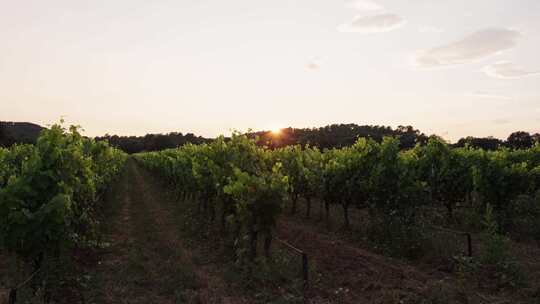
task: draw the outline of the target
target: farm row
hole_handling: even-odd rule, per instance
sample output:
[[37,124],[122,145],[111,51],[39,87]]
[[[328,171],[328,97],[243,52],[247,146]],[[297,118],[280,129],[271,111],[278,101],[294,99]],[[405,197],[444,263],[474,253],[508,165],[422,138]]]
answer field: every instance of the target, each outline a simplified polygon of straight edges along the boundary
[[43,131],[35,145],[15,145],[7,149],[0,148],[0,251],[11,257],[11,265],[18,269],[8,275],[12,289],[40,271],[35,281],[43,281],[47,274],[42,268],[48,261],[58,258],[61,252],[76,245],[80,247],[95,243],[97,238],[95,231],[97,220],[95,214],[98,200],[118,173],[127,157],[125,153],[111,147],[106,143],[84,138],[79,132],[77,126],[66,129],[57,124]]
[[427,221],[424,210],[430,210],[442,216],[445,224],[465,223],[462,213],[455,210],[467,209],[469,222],[482,223],[477,228],[498,236],[513,233],[530,238],[540,238],[540,204],[537,192],[540,187],[540,146],[525,150],[508,150],[488,151],[470,148],[451,148],[443,141],[434,137],[425,145],[401,152],[398,139],[386,138],[380,143],[367,139],[360,139],[351,147],[321,151],[315,148],[295,146],[273,149],[260,146],[243,135],[235,134],[230,139],[220,138],[208,144],[183,146],[177,149],[138,154],[137,159],[150,169],[159,172],[178,193],[179,197],[197,199],[201,213],[212,223],[218,216],[227,239],[238,254],[237,259],[250,261],[256,259],[259,240],[263,240],[265,255],[269,254],[273,230],[281,214],[288,208],[294,215],[299,199],[306,202],[306,217],[311,215],[312,204],[317,204],[328,213],[332,205],[338,205],[342,209],[345,228],[351,225],[350,210],[362,209],[369,215],[368,236],[389,254],[396,256],[409,256],[419,254],[418,242],[410,241],[421,239],[426,224],[433,224],[434,215]]

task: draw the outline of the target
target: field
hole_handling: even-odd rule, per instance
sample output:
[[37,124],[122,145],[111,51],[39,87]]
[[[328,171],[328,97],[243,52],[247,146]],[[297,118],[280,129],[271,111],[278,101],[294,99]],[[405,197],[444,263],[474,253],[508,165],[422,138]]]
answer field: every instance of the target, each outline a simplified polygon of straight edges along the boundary
[[268,304],[540,304],[540,11],[540,0],[410,1],[403,0],[149,1],[0,0],[0,163],[0,304]]
[[537,193],[540,183],[540,151],[538,146],[524,150],[500,150],[492,152],[469,148],[451,148],[435,137],[425,145],[402,151],[397,140],[388,137],[381,142],[360,139],[351,147],[321,151],[316,148],[293,146],[271,150],[240,134],[201,145],[186,145],[177,149],[127,155],[107,145],[80,137],[76,129],[65,130],[58,126],[44,132],[35,146],[16,146],[0,151],[0,207],[1,225],[0,295],[6,297],[17,285],[17,303],[427,303],[540,303],[540,221],[540,198]]

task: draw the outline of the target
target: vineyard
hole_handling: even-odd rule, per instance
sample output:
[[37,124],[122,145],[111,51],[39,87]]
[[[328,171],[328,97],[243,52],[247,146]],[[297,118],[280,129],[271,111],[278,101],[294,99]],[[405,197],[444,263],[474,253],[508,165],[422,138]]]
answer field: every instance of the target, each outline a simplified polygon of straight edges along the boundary
[[[74,126],[68,130],[56,125],[42,133],[36,145],[16,145],[0,152],[0,247],[19,264],[13,282],[19,283],[38,272],[67,249],[103,247],[101,226],[116,226],[119,222],[140,219],[142,227],[126,223],[124,229],[146,229],[135,233],[157,246],[184,252],[178,261],[192,268],[192,280],[207,284],[190,286],[190,290],[213,289],[206,294],[227,292],[223,284],[247,285],[273,295],[256,301],[249,292],[235,291],[233,303],[271,302],[354,303],[501,303],[530,303],[540,295],[540,286],[536,286],[540,265],[537,260],[523,260],[515,248],[527,248],[530,257],[539,252],[534,249],[540,236],[540,146],[519,150],[501,149],[490,151],[469,147],[453,148],[437,137],[430,137],[426,144],[403,150],[398,138],[386,137],[382,141],[360,138],[352,146],[322,150],[308,146],[267,147],[248,137],[238,133],[198,145],[187,144],[175,149],[134,154],[131,158],[107,144],[82,137]],[[162,269],[156,261],[162,258],[144,248],[144,243],[135,242],[145,257],[141,265],[160,269],[165,273],[179,266],[173,263]],[[290,248],[309,258],[309,283],[293,269],[296,264]],[[124,202],[115,220],[104,218],[97,213],[102,202]],[[188,302],[212,303],[210,296],[174,295]],[[33,289],[43,290],[47,299],[47,275],[44,271]],[[190,262],[198,254],[215,261],[212,267]],[[138,238],[118,227],[112,239]],[[117,198],[105,198],[109,188],[120,188]],[[113,243],[109,253],[128,257]],[[231,278],[222,273],[224,268],[240,275]],[[173,285],[185,279],[166,281]],[[465,235],[469,245],[461,245]],[[434,271],[442,265],[448,269]]]
[[[81,137],[77,127],[72,127],[67,130],[58,125],[54,125],[48,130],[43,131],[36,145],[16,145],[8,149],[0,149],[0,248],[13,255],[17,268],[15,272],[10,273],[10,281],[20,283],[28,277],[46,281],[47,269],[51,261],[60,257],[62,251],[73,246],[86,246],[96,239],[94,228],[96,224],[95,211],[99,198],[118,173],[127,155],[101,142],[97,142]],[[15,301],[17,288],[13,288],[9,296],[11,301]]]
[[453,149],[437,138],[431,138],[427,145],[400,152],[398,139],[386,138],[381,144],[372,140],[360,139],[351,147],[321,151],[316,148],[293,146],[272,150],[258,146],[243,135],[234,135],[230,140],[220,138],[209,144],[184,146],[178,149],[137,155],[137,159],[150,169],[158,172],[183,199],[194,198],[199,202],[199,211],[205,213],[212,223],[216,216],[216,210],[221,209],[220,221],[224,231],[231,231],[231,239],[239,249],[246,249],[250,260],[257,258],[257,240],[264,238],[266,256],[272,240],[272,231],[281,215],[288,207],[291,214],[296,214],[298,199],[304,199],[307,205],[305,217],[310,218],[314,202],[318,203],[328,219],[331,204],[342,208],[345,229],[351,228],[350,209],[367,210],[375,241],[387,243],[389,250],[398,250],[393,255],[406,255],[407,251],[415,249],[406,242],[420,237],[422,225],[427,224],[419,214],[427,207],[445,210],[444,224],[464,222],[455,209],[466,208],[480,220],[489,215],[497,233],[504,234],[516,231],[534,238],[540,238],[540,226],[537,222],[539,204],[536,193],[540,188],[540,147],[518,151],[502,150],[491,152],[468,148]]
[[[280,218],[297,214],[300,200],[305,204],[303,217],[309,219],[317,205],[319,219],[328,223],[332,209],[341,213],[343,228],[350,237],[366,239],[369,248],[385,255],[401,258],[417,259],[427,255],[437,241],[432,231],[437,230],[468,236],[469,251],[447,252],[447,259],[466,267],[473,265],[471,234],[456,229],[474,231],[482,243],[479,255],[475,260],[493,271],[492,275],[500,279],[499,285],[512,284],[521,279],[518,270],[509,255],[509,235],[521,239],[538,240],[540,236],[540,195],[540,146],[525,150],[507,150],[487,151],[467,147],[451,148],[443,141],[434,137],[425,145],[401,152],[398,139],[386,138],[380,143],[367,139],[360,139],[350,147],[321,151],[315,148],[296,146],[274,149],[259,146],[245,136],[237,134],[228,139],[220,138],[209,144],[184,146],[178,149],[136,155],[137,160],[163,178],[181,201],[197,201],[197,215],[204,217],[202,229],[212,230],[219,221],[221,240],[234,251],[236,260],[247,265],[271,259],[272,241]],[[352,230],[352,213],[359,214],[362,229]],[[454,230],[439,227],[446,226]]]

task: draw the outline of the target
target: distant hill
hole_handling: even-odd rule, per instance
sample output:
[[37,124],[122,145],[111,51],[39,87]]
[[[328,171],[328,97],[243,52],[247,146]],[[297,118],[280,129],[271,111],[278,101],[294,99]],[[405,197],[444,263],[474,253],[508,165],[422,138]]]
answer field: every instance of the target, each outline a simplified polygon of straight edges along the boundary
[[35,143],[40,133],[44,128],[39,125],[31,123],[25,122],[10,122],[0,121],[0,146],[9,146],[15,143],[26,143],[30,144]]
[[316,128],[283,128],[278,135],[270,131],[262,131],[251,133],[251,137],[258,138],[258,143],[274,147],[280,147],[297,144],[315,146],[322,149],[337,148],[350,146],[356,142],[358,138],[370,138],[378,142],[382,141],[384,137],[389,136],[397,137],[400,141],[402,149],[412,148],[417,144],[423,144],[427,142],[428,136],[411,126],[399,126],[395,129],[388,126],[366,125],[351,124],[334,124]]
[[[337,148],[350,146],[359,138],[370,138],[378,142],[388,135],[398,138],[402,149],[408,149],[413,147],[417,144],[425,144],[429,136],[411,126],[400,126],[394,128],[387,126],[350,124],[333,124],[322,127],[310,128],[283,128],[277,135],[271,131],[258,131],[247,134],[252,138],[256,138],[258,144],[276,148],[294,144],[315,146],[322,149]],[[212,138],[206,138],[190,133],[171,132],[164,134],[147,134],[143,136],[128,136],[106,135],[94,139],[106,141],[128,153],[134,153],[146,151],[156,151],[181,146],[187,143],[198,144],[209,142]],[[525,149],[540,143],[540,134],[517,131],[509,135],[508,139],[504,140],[491,137],[478,138],[469,136],[460,139],[457,143],[453,144],[454,148],[468,146],[490,150],[494,150],[504,147],[515,149]],[[40,133],[44,128],[36,124],[25,122],[8,122],[0,121],[0,147],[6,147],[16,143],[35,143]]]

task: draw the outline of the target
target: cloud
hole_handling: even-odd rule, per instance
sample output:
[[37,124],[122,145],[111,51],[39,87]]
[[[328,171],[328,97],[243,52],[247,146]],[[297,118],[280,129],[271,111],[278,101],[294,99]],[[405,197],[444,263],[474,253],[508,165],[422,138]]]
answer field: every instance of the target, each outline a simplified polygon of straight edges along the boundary
[[416,57],[416,65],[421,68],[433,68],[473,62],[515,47],[521,34],[514,30],[493,28],[489,28],[475,32],[458,41],[453,42],[448,44],[420,52]]
[[483,71],[487,76],[500,79],[517,79],[526,77],[531,76],[535,76],[540,75],[540,70],[534,71],[528,71],[508,61],[500,61],[493,64],[484,67]]
[[309,70],[318,70],[320,69],[320,65],[318,63],[314,62],[311,62],[307,64],[306,67]]
[[341,32],[355,32],[365,34],[367,34],[391,31],[401,27],[405,24],[405,20],[401,17],[397,15],[388,13],[383,13],[385,14],[381,14],[366,16],[358,16],[354,17],[352,21],[338,26],[338,30]]
[[470,94],[471,96],[481,98],[495,99],[508,100],[513,99],[509,96],[503,95],[501,94],[484,91],[475,91]]
[[419,32],[422,33],[440,33],[444,32],[444,30],[440,28],[432,26],[420,26],[418,29]]
[[321,63],[322,61],[320,57],[312,57],[309,62],[306,64],[306,68],[313,71],[318,70],[321,68]]
[[313,71],[319,70],[321,67],[322,66],[318,63],[314,61],[312,61],[307,64],[306,65],[306,69]]
[[354,9],[362,11],[375,11],[384,10],[383,6],[375,2],[368,0],[347,0],[346,2],[346,6],[347,6]]

